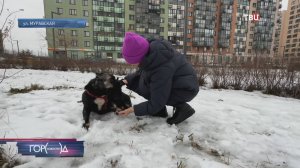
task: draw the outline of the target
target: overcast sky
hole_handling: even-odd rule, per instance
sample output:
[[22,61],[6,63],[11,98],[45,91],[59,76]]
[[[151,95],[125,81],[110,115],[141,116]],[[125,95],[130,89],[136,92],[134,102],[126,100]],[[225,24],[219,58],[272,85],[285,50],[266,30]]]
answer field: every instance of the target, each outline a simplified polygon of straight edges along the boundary
[[[16,19],[14,28],[12,31],[11,36],[13,40],[18,40],[19,44],[20,50],[25,49],[27,49],[31,50],[36,54],[41,54],[41,52],[44,56],[47,51],[47,43],[44,39],[45,34],[46,30],[44,29],[26,29],[18,28],[17,22],[17,18],[43,18],[44,16],[44,11],[43,0],[5,0],[5,4],[3,13],[0,17],[0,24],[2,28],[5,19],[8,15],[8,13],[7,8],[11,12],[21,9],[25,9],[24,10],[23,12],[19,12],[14,15],[11,15],[14,17],[10,17]],[[7,38],[5,41],[5,48],[11,50],[12,46],[9,40]],[[286,9],[288,0],[283,0],[283,8]],[[17,50],[17,46],[16,41],[13,41],[13,46],[14,50]],[[0,0],[0,5],[1,7],[2,0]],[[54,1],[56,0],[51,0]]]

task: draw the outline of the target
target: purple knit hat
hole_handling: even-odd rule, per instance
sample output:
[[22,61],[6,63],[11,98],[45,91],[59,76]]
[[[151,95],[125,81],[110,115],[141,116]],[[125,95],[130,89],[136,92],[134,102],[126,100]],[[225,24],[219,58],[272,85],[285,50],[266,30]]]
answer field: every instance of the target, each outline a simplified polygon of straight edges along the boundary
[[124,42],[123,40],[122,54],[127,63],[132,64],[136,64],[141,62],[141,61],[147,53],[149,49],[149,43],[146,39],[139,35],[132,32],[126,32],[125,35]]

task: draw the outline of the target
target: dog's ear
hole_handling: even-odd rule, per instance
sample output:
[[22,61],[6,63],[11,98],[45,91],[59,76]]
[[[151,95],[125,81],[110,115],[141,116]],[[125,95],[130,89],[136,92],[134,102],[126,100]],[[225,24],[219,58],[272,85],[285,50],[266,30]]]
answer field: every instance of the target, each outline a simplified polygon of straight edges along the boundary
[[103,77],[103,73],[101,72],[99,73],[94,73],[96,74],[96,78],[101,78],[102,75]]
[[117,79],[119,78],[117,78],[113,75],[111,75],[111,80],[114,81]]
[[93,84],[95,80],[93,79],[91,80],[90,80],[86,86],[85,85],[84,89],[90,91],[92,87],[92,83]]

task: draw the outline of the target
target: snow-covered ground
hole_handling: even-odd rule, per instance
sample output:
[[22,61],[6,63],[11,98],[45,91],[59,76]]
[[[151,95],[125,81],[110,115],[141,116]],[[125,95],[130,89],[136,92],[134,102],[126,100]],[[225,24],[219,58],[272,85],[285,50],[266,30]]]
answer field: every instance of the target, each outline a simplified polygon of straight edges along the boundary
[[[0,85],[0,130],[0,136],[15,138],[33,138],[37,137],[52,138],[75,138],[85,141],[85,153],[83,158],[37,158],[26,156],[19,156],[26,163],[18,167],[26,168],[33,167],[78,167],[85,168],[102,167],[139,168],[143,167],[156,168],[177,168],[180,164],[189,168],[298,168],[300,164],[300,100],[265,95],[259,92],[250,92],[227,90],[214,90],[202,88],[197,97],[190,103],[196,110],[195,115],[178,126],[168,126],[165,119],[146,117],[141,120],[137,120],[134,115],[124,118],[111,113],[104,116],[92,115],[91,127],[88,132],[81,128],[82,122],[82,103],[77,103],[81,98],[83,88],[88,81],[94,77],[94,73],[24,70],[16,75],[3,81]],[[67,86],[73,88],[57,90],[39,90],[28,93],[10,95],[8,92],[10,88],[23,88],[32,84],[39,84],[47,88],[58,86]],[[135,98],[131,100],[135,104],[145,100],[134,93]],[[20,70],[13,69],[6,72],[8,76]],[[169,116],[172,112],[172,108],[168,107]],[[130,92],[124,87],[124,93]],[[0,68],[0,76],[4,70]]]

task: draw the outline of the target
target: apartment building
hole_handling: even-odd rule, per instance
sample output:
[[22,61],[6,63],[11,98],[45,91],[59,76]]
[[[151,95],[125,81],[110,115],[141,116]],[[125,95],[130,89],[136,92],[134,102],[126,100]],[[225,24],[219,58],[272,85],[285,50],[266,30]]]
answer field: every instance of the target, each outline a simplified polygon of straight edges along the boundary
[[279,44],[277,48],[277,54],[275,54],[275,56],[280,57],[284,57],[285,55],[285,50],[287,38],[288,27],[289,19],[289,10],[285,10],[287,11],[282,11],[281,14],[281,28],[279,40]]
[[76,59],[94,57],[93,29],[92,20],[92,1],[90,0],[44,0],[44,4],[45,18],[82,18],[87,19],[88,23],[87,28],[75,29],[70,28],[64,29],[47,29],[46,33],[48,45],[48,50],[49,56],[60,58],[65,57]]
[[193,17],[193,23],[190,19],[188,25],[189,26],[188,31],[192,31],[192,35],[190,36],[192,39],[192,44],[188,53],[191,57],[192,61],[210,63],[214,63],[226,61],[229,61],[230,57],[234,51],[234,40],[235,35],[236,19],[235,17],[237,12],[236,11],[237,1],[231,0],[209,0],[205,1],[201,0],[196,0],[193,2],[189,2],[189,9],[193,9],[194,14]]
[[[249,56],[271,55],[279,51],[279,32],[280,23],[278,21],[280,17],[279,10],[281,0],[212,0],[121,0],[58,0],[48,1],[44,0],[45,4],[45,15],[48,19],[52,17],[57,18],[87,18],[89,23],[87,28],[75,30],[71,29],[58,30],[54,30],[55,42],[53,46],[53,29],[47,29],[47,36],[49,48],[49,53],[55,49],[60,55],[66,55],[75,59],[86,58],[104,59],[107,58],[117,58],[121,57],[121,48],[125,31],[132,31],[140,34],[148,38],[161,38],[168,39],[177,50],[181,52],[187,51],[188,55],[193,61],[211,63],[217,63],[229,61],[230,57],[234,56],[239,59]],[[260,14],[260,19],[256,21],[250,21],[248,16],[252,14]],[[70,41],[71,45],[64,45],[69,43],[65,41]]]
[[105,1],[93,0],[93,31],[94,47],[95,55],[96,59],[102,59],[111,58],[115,59],[121,57],[121,48],[125,31],[125,0],[109,0]]
[[279,50],[282,46],[280,45],[280,41],[283,39],[280,39],[280,35],[283,27],[282,26],[282,22],[283,14],[281,10],[282,6],[282,0],[278,0],[276,5],[276,9],[277,9],[275,14],[274,29],[272,40],[273,40],[271,54],[272,56],[276,57],[280,56],[279,54]]
[[249,13],[252,14],[259,14],[260,18],[258,21],[249,21],[248,27],[247,42],[246,49],[247,55],[256,57],[265,56],[272,56],[271,51],[273,50],[272,46],[273,40],[273,36],[275,29],[275,16],[277,9],[278,11],[277,5],[277,1],[275,0],[251,0],[250,3],[250,8]]
[[234,30],[235,31],[234,35],[234,39],[233,52],[232,52],[234,56],[241,57],[246,56],[246,51],[247,33],[249,21],[249,7],[250,3],[249,0],[238,0],[238,1],[234,3],[238,5],[234,11],[234,14],[236,11],[236,17],[234,17],[236,21],[235,20],[236,24]]
[[291,58],[300,57],[300,1],[296,0],[289,0],[288,11],[288,19],[287,38],[284,52],[284,56],[290,59]]

